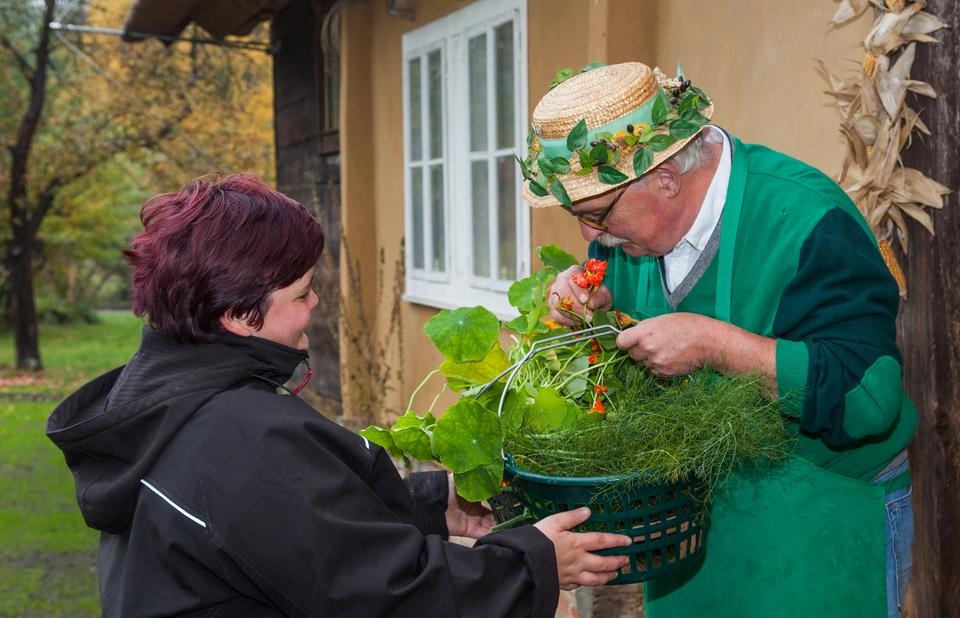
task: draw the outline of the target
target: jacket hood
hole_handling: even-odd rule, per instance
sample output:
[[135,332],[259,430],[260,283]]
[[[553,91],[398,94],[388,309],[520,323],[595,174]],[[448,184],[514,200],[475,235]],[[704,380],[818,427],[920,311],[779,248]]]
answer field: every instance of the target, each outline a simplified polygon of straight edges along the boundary
[[297,350],[260,338],[223,334],[213,343],[180,344],[148,327],[144,328],[140,347],[130,362],[91,381],[61,403],[48,418],[46,434],[63,452],[76,481],[76,496],[87,525],[106,532],[120,532],[128,525],[133,512],[140,482],[169,441],[205,402],[219,392],[254,378],[279,386],[288,380],[298,365],[307,359],[306,350]]

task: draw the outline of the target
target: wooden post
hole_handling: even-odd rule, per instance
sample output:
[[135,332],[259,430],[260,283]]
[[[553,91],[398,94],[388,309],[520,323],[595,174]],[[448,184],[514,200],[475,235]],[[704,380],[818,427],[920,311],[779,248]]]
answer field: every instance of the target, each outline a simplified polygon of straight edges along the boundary
[[[960,599],[960,405],[960,194],[948,195],[943,210],[933,214],[936,236],[932,237],[918,225],[911,225],[910,247],[906,262],[908,297],[902,306],[898,323],[907,389],[920,411],[920,425],[910,451],[913,480],[916,535],[913,547],[913,572],[905,615],[915,617],[956,616]],[[960,79],[960,5],[954,0],[927,0],[927,9],[950,26],[936,33],[942,44],[919,44],[911,77],[930,83],[940,95],[935,101],[914,99],[912,105],[922,111],[922,119],[935,135],[915,143],[905,152],[904,165],[916,168],[955,191],[960,191]]]

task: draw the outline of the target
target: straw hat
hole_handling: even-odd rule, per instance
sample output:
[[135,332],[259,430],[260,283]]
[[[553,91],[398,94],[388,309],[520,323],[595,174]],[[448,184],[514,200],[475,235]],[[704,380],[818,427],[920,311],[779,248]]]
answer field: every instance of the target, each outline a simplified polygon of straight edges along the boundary
[[519,163],[524,177],[523,196],[532,207],[543,207],[560,204],[568,208],[572,203],[608,192],[644,174],[680,150],[701,131],[714,112],[714,106],[704,93],[681,76],[672,78],[641,63],[632,62],[586,69],[556,86],[541,99],[533,113],[528,157]]

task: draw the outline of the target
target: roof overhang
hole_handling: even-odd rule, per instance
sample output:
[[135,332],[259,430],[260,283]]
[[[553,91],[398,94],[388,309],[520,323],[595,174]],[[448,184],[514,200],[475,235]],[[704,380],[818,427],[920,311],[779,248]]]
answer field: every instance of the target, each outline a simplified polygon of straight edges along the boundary
[[[173,37],[179,36],[190,23],[194,22],[215,38],[223,38],[230,35],[242,36],[250,33],[258,23],[268,20],[287,5],[290,0],[134,0],[123,27],[126,32]],[[143,37],[125,36],[125,40],[139,40]]]

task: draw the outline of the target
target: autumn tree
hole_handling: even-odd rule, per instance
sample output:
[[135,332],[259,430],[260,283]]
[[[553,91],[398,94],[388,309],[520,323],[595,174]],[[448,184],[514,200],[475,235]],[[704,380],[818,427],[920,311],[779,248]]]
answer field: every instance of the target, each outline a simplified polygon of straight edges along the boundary
[[[74,257],[89,260],[90,255],[64,255],[62,250],[79,250],[83,245],[60,242],[61,255],[43,253],[57,244],[44,242],[45,232],[54,237],[78,220],[105,230],[123,231],[104,224],[106,216],[130,217],[130,206],[156,190],[174,190],[186,180],[211,170],[251,170],[270,178],[273,161],[269,57],[211,45],[146,43],[127,45],[115,37],[66,33],[50,25],[67,19],[77,23],[117,27],[130,3],[114,0],[91,2],[11,0],[0,6],[0,45],[17,71],[0,69],[0,108],[17,122],[0,121],[0,138],[8,146],[2,158],[6,208],[0,224],[5,286],[0,290],[14,334],[17,368],[30,370],[42,368],[38,345],[35,276],[38,263],[52,270]],[[128,183],[110,181],[125,169],[147,182],[131,189]],[[99,217],[80,217],[84,209],[100,209]],[[100,181],[114,186],[97,187]]]

